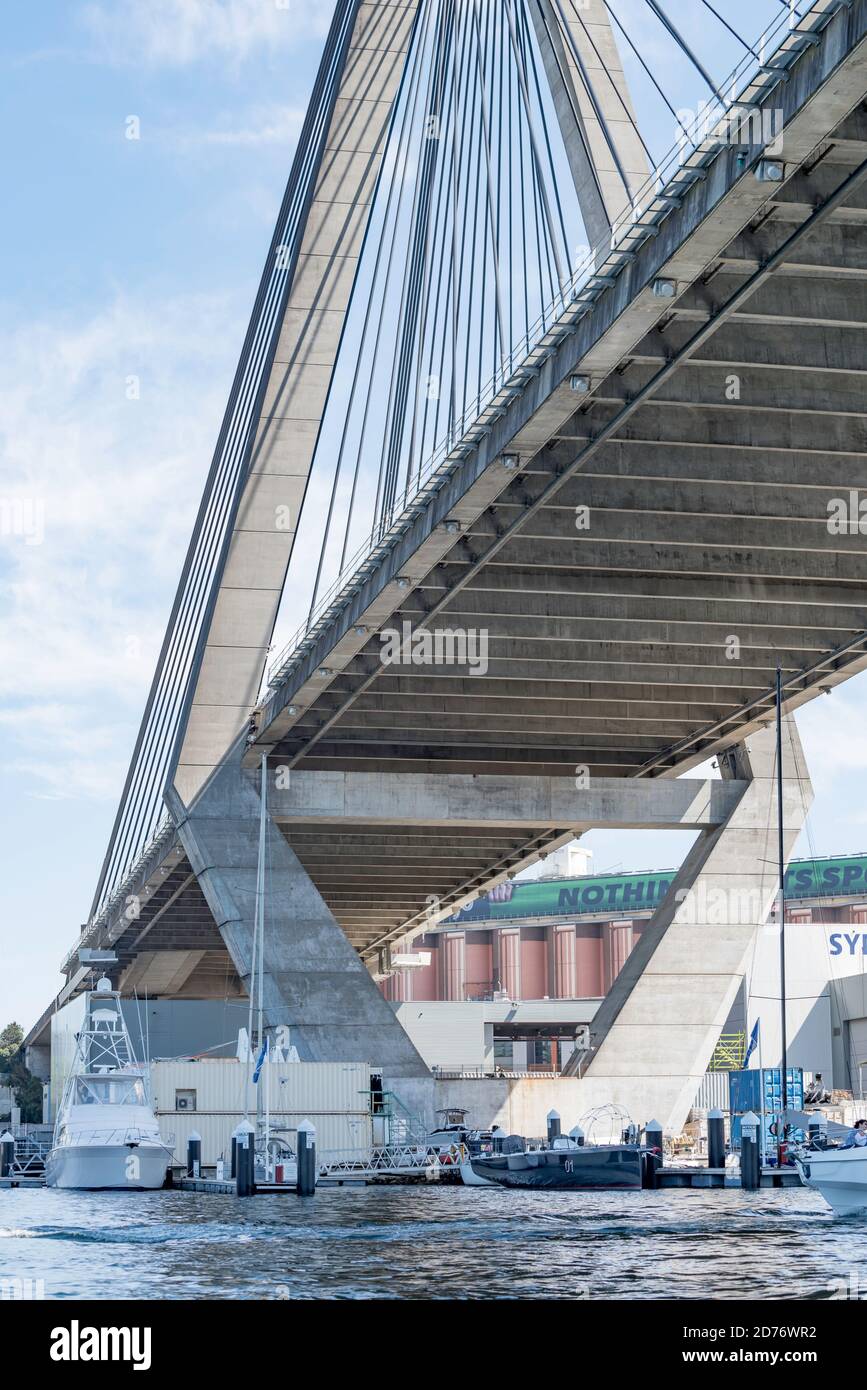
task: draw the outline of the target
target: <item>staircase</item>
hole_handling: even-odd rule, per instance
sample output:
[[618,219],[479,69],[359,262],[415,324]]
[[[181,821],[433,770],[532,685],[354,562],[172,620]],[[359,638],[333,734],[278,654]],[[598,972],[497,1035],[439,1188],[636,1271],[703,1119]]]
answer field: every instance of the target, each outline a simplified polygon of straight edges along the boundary
[[426,1145],[428,1130],[422,1117],[410,1111],[393,1091],[383,1091],[382,1096],[382,1110],[378,1112],[374,1111],[374,1123],[380,1114],[385,1119],[386,1125],[385,1142],[393,1146],[405,1146]]

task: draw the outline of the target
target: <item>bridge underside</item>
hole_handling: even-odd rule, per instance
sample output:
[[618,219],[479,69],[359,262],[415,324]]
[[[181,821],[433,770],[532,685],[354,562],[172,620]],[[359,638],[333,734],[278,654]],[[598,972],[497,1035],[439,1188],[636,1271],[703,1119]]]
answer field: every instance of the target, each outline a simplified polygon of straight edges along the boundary
[[[765,184],[757,211],[634,344],[606,373],[581,360],[575,368],[592,379],[592,394],[531,447],[547,416],[570,404],[567,384],[503,448],[520,466],[504,476],[501,454],[445,511],[461,532],[452,540],[441,525],[401,564],[412,590],[404,599],[386,579],[372,604],[353,603],[343,636],[330,632],[311,659],[266,702],[257,745],[301,768],[557,775],[584,763],[595,776],[671,775],[738,741],[768,714],[776,665],[781,664],[790,708],[867,666],[867,534],[829,532],[831,500],[867,490],[867,180],[794,246],[777,269],[738,308],[727,309],[757,270],[867,157],[867,115],[860,110],[770,197]],[[403,624],[484,634],[487,663],[382,662],[383,628],[404,631]],[[699,326],[709,335],[623,422],[617,416],[685,346]],[[646,318],[633,303],[623,317]]]

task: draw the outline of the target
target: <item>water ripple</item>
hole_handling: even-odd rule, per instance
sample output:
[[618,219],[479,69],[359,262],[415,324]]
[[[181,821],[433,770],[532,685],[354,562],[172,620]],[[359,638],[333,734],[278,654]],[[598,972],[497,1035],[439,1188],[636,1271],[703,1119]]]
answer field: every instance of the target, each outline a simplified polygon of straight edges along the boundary
[[867,1220],[834,1218],[817,1194],[803,1189],[757,1194],[726,1190],[616,1194],[498,1192],[428,1185],[415,1188],[356,1188],[321,1190],[313,1200],[266,1196],[250,1199],[171,1192],[144,1194],[74,1193],[24,1188],[0,1193],[0,1277],[43,1280],[48,1298],[127,1298],[350,1299],[592,1299],[823,1299],[838,1296],[834,1288],[857,1281],[867,1290]]

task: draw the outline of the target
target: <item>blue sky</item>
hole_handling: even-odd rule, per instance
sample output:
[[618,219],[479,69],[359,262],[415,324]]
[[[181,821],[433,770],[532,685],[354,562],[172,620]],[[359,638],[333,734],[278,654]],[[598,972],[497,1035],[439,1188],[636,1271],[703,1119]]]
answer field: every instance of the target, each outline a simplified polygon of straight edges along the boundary
[[[3,501],[20,505],[27,534],[0,534],[0,832],[4,849],[0,883],[0,1026],[12,1017],[29,1026],[59,986],[58,963],[85,918],[184,552],[332,8],[329,0],[171,0],[42,0],[5,8],[0,77],[0,134],[6,201],[0,229],[0,451]],[[805,709],[800,724],[819,793],[811,824],[817,852],[867,849],[862,782],[867,770],[867,676]],[[676,837],[596,835],[597,867],[669,865],[684,851]],[[129,117],[138,118],[140,139],[128,139]]]

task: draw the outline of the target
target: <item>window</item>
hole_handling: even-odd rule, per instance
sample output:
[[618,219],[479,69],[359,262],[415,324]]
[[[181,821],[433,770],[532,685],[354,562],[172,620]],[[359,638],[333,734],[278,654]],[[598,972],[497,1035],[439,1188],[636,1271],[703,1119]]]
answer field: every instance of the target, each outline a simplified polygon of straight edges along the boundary
[[142,1080],[128,1077],[117,1079],[77,1077],[74,1095],[74,1103],[78,1105],[146,1105],[146,1097]]
[[535,1039],[530,1045],[530,1055],[535,1066],[549,1068],[552,1066],[552,1051],[550,1039]]

